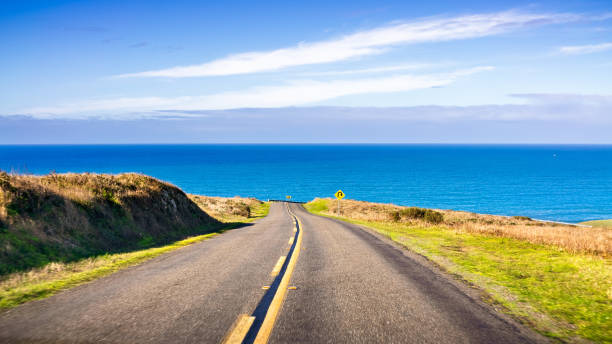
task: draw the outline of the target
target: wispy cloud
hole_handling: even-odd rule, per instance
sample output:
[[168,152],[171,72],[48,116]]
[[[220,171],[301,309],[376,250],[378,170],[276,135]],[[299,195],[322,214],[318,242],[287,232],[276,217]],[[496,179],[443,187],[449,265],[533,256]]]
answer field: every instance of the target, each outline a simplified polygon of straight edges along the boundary
[[612,126],[612,95],[548,94],[521,94],[513,96],[526,100],[523,104],[496,104],[469,106],[437,106],[433,105],[402,107],[333,107],[327,106],[216,110],[169,110],[154,112],[144,119],[136,117],[72,118],[34,118],[30,116],[16,116],[0,117],[0,143],[77,143],[208,142],[365,142],[433,142],[558,143],[612,143],[609,133]]
[[579,15],[563,13],[527,13],[515,11],[506,11],[494,13],[470,15],[447,18],[432,18],[415,21],[396,23],[382,27],[358,32],[335,39],[309,43],[301,43],[295,46],[269,51],[249,52],[232,55],[198,65],[181,66],[164,69],[118,75],[118,77],[170,77],[175,78],[232,75],[272,71],[294,66],[328,63],[382,53],[394,46],[427,42],[446,41],[481,37],[499,34],[529,26],[569,22],[581,19]]
[[416,70],[430,68],[436,66],[440,66],[440,64],[422,63],[415,63],[413,64],[405,64],[388,66],[368,68],[357,69],[343,70],[337,70],[318,72],[311,72],[302,74],[302,75],[315,76],[326,76],[349,75],[379,73],[395,72],[399,71]]
[[461,106],[448,106],[430,105],[398,107],[302,107],[271,109],[246,109],[187,111],[171,111],[175,114],[182,113],[194,115],[196,114],[213,117],[219,117],[229,115],[271,120],[279,120],[283,117],[297,117],[305,119],[314,118],[327,118],[346,121],[375,121],[392,126],[396,123],[423,122],[440,122],[475,121],[499,121],[512,122],[516,121],[541,122],[604,123],[608,125],[612,124],[612,95],[556,94],[543,94],[513,94],[509,96],[525,101],[521,104],[492,104]]
[[40,118],[122,117],[133,118],[133,113],[141,113],[141,116],[150,116],[152,112],[163,110],[218,110],[240,108],[274,108],[292,106],[302,106],[347,95],[401,92],[442,86],[450,84],[458,78],[493,69],[488,65],[446,73],[418,75],[398,75],[385,77],[344,80],[319,81],[309,80],[296,80],[286,84],[271,86],[263,86],[237,91],[225,92],[200,96],[124,98],[93,100],[57,106],[25,109],[21,113]]
[[566,46],[559,48],[559,51],[564,54],[574,55],[583,54],[587,54],[601,52],[605,51],[612,50],[612,42],[610,43],[605,43],[588,45]]

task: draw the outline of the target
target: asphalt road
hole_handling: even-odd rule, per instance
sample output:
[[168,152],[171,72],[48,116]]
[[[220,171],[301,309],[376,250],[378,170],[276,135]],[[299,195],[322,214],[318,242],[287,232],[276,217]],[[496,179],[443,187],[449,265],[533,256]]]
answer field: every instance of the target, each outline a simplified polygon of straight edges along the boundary
[[[280,294],[279,281],[288,277],[293,290],[287,290],[269,339],[270,343],[521,343],[547,342],[544,338],[519,325],[480,300],[480,294],[440,272],[425,260],[357,226],[309,214],[298,204],[273,203],[269,216],[252,225],[230,231],[213,239],[185,247],[136,266],[43,300],[30,302],[0,314],[0,343],[220,343],[242,313],[256,318],[246,341],[254,339],[268,309],[271,299]],[[281,256],[288,256],[277,277],[270,275]],[[300,231],[295,234],[293,219],[287,208],[301,221]],[[296,266],[290,275],[287,265],[293,255]],[[295,248],[299,233],[301,248]],[[266,290],[262,286],[273,286]]]

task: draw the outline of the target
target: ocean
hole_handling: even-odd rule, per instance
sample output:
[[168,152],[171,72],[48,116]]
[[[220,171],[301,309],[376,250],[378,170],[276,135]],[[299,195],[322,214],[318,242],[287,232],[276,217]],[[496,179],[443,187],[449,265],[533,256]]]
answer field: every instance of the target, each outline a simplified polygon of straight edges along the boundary
[[293,200],[307,201],[317,197],[331,197],[339,188],[351,199],[444,209],[450,209],[502,215],[518,215],[547,220],[570,222],[612,218],[612,145],[323,145],[236,145],[46,145],[0,146],[0,169],[20,173],[43,174],[51,172],[92,172],[107,173],[138,172],[153,176],[176,185],[189,193],[217,196],[247,196],[262,199],[283,199],[290,194]]

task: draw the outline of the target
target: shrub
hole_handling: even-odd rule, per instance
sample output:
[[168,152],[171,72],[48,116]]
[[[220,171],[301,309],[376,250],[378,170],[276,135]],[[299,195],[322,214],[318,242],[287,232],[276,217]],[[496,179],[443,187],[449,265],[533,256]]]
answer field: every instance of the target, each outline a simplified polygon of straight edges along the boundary
[[399,211],[395,211],[391,213],[390,214],[391,220],[395,222],[399,222],[401,219],[401,215]]
[[436,224],[441,223],[443,220],[443,214],[439,212],[431,210],[427,210],[425,213],[424,217],[423,217],[425,221]]
[[520,220],[531,221],[532,219],[530,217],[524,216],[513,216],[514,219]]
[[400,212],[401,216],[409,218],[418,219],[424,218],[426,211],[426,209],[424,209],[416,207],[409,207],[411,208],[406,208],[401,210]]
[[146,235],[138,242],[138,246],[142,248],[146,248],[151,247],[155,244],[155,239],[150,235]]
[[249,206],[247,204],[241,203],[237,203],[233,205],[234,208],[232,212],[235,215],[244,217],[249,218],[251,214],[251,210]]
[[409,207],[390,213],[391,220],[396,222],[401,221],[402,218],[418,219],[422,219],[428,222],[436,224],[443,222],[443,214],[439,212],[432,210],[422,208],[414,207]]

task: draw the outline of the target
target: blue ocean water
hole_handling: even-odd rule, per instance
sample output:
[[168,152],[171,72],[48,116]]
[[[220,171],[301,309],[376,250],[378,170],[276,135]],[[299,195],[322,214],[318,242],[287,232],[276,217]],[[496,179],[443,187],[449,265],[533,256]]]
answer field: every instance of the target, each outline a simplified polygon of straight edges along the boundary
[[352,199],[507,215],[522,215],[540,219],[574,222],[596,219],[612,218],[612,146],[560,145],[61,145],[35,146],[0,146],[0,169],[24,173],[45,174],[51,172],[102,172],[106,173],[139,172],[173,183],[189,193],[222,196],[250,196],[262,199],[282,199],[291,194],[294,200],[310,200],[316,197],[330,197],[340,188]]

